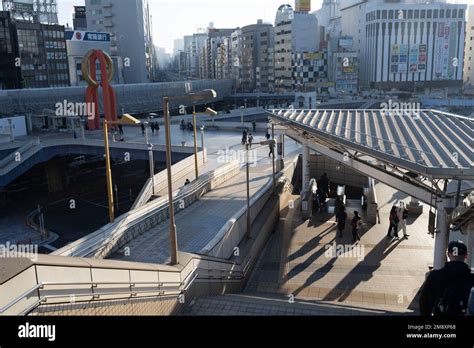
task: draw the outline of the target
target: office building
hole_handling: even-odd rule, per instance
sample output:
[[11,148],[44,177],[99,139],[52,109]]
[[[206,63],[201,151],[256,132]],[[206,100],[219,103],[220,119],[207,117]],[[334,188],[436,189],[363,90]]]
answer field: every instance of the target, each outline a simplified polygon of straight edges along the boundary
[[87,29],[91,31],[104,32],[109,32],[111,40],[111,51],[112,55],[121,56],[124,60],[124,83],[144,83],[154,81],[153,50],[153,42],[151,32],[151,19],[147,0],[86,0]]
[[242,30],[238,27],[231,35],[231,42],[232,48],[231,46],[232,66],[232,78],[235,79],[235,88],[242,88],[243,76],[243,71],[242,67],[243,63],[242,56]]
[[274,47],[274,35],[273,26],[260,20],[255,24],[249,25],[241,28],[242,36],[242,81],[244,90],[251,92],[258,91],[269,91],[269,84],[272,80],[269,78],[269,74],[271,59],[267,56],[270,54],[269,50]]
[[374,1],[357,1],[346,7],[341,6],[342,26],[343,35],[354,36],[354,50],[359,53],[359,82],[363,88],[371,88],[387,90],[395,89],[428,93],[433,90],[442,90],[446,93],[457,93],[462,88],[466,5],[449,3],[441,0],[437,1],[403,0],[397,1],[372,0]]
[[[275,23],[275,87],[279,90],[293,90],[299,78],[295,79],[294,59],[302,59],[304,54],[312,54],[318,51],[320,47],[320,33],[316,17],[306,11],[296,11],[289,5],[283,5],[278,8]],[[315,82],[310,79],[310,82]]]
[[74,6],[73,21],[73,29],[76,30],[83,31],[87,30],[87,24],[86,7],[84,6]]
[[468,9],[468,21],[466,27],[465,50],[464,68],[464,72],[463,79],[465,87],[469,89],[474,89],[474,5],[470,5]]
[[16,58],[19,57],[15,30],[9,12],[4,11],[0,11],[0,89],[19,89],[21,86],[21,69]]
[[64,87],[70,86],[70,84],[64,26],[25,22],[16,22],[15,26],[18,43],[18,49],[21,62],[22,88]]

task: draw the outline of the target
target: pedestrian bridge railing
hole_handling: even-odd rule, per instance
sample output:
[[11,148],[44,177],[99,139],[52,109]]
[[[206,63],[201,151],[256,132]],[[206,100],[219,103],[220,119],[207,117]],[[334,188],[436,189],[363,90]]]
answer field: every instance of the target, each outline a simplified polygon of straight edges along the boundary
[[[112,224],[108,224],[95,232],[88,235],[53,252],[52,255],[83,257],[106,258],[132,239],[168,219],[169,215],[168,196],[166,195],[133,210],[121,216]],[[205,194],[224,182],[238,174],[240,170],[240,165],[238,161],[233,161],[203,175],[196,181],[173,193],[173,201],[175,213],[189,206]]]
[[[131,209],[133,210],[144,205],[152,198],[153,194],[157,195],[167,188],[167,171],[166,169],[154,175],[154,191],[152,185],[152,180],[148,179],[142,189],[135,201]],[[191,156],[173,165],[171,169],[173,182],[175,182],[183,179],[191,174],[194,175],[195,157]],[[198,167],[201,168],[207,160],[205,151],[200,151],[198,154]]]
[[[233,283],[239,284],[244,275],[241,265],[234,262],[203,256],[184,253],[179,253],[180,265],[174,266],[126,262],[121,261],[101,260],[43,255],[31,255],[21,258],[3,258],[2,263],[6,270],[0,277],[0,315],[81,314],[91,313],[99,303],[109,310],[111,315],[142,315],[147,314],[168,315],[180,310],[178,298],[185,295],[199,282],[206,284],[210,282]],[[160,306],[156,312],[150,313],[145,306],[140,309],[133,305],[133,301],[156,301],[157,299],[171,302],[171,306]],[[208,285],[203,288],[211,295],[211,290]],[[121,306],[117,306],[117,301],[122,301]]]

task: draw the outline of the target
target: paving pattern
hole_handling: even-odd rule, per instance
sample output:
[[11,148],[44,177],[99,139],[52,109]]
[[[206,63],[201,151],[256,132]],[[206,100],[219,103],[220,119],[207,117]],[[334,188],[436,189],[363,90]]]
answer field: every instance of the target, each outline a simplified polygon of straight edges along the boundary
[[[428,207],[424,206],[424,214],[417,217],[410,217],[407,222],[408,239],[395,240],[386,237],[388,226],[388,216],[391,206],[401,200],[408,201],[407,197],[383,184],[379,183],[376,188],[380,203],[381,224],[373,226],[367,225],[362,228],[361,242],[351,247],[350,226],[346,226],[343,239],[336,237],[336,230],[333,217],[328,214],[319,214],[310,221],[302,223],[297,209],[287,230],[278,234],[270,241],[258,267],[247,287],[247,292],[253,292],[292,295],[300,299],[316,299],[351,304],[395,306],[407,312],[416,311],[417,305],[415,297],[424,280],[433,256],[434,240],[427,234],[428,218]],[[335,244],[344,248],[345,254],[337,253],[338,249],[328,248]],[[354,209],[348,208],[349,219]]]
[[223,295],[199,299],[185,310],[184,315],[189,316],[332,316],[330,315],[341,316],[382,315],[398,315],[402,314],[399,307],[393,306],[350,306],[333,302],[321,301],[296,300],[293,302],[287,297],[264,294],[239,294],[237,295]]

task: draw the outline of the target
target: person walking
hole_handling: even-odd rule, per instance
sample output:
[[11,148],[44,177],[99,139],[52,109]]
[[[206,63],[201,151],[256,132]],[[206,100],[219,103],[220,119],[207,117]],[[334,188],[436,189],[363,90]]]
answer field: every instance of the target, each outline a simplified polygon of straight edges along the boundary
[[270,133],[269,129],[267,127],[266,135],[265,136],[267,140],[269,140],[271,136]]
[[274,154],[274,146],[273,144],[269,144],[269,148],[270,152],[269,150],[269,156],[267,157],[272,157]]
[[159,123],[157,122],[155,122],[155,129],[157,133],[159,132],[160,128]]
[[141,125],[142,135],[146,134],[145,133],[145,126],[143,122],[141,122]]
[[247,131],[245,128],[242,134],[242,142],[241,140],[242,145],[245,145],[247,142]]
[[398,233],[398,226],[399,220],[397,214],[397,207],[393,205],[389,215],[389,226],[387,234],[387,238],[391,238],[392,236],[392,228],[394,231],[394,235],[395,239],[399,240]]
[[354,211],[354,216],[351,222],[352,234],[353,240],[352,242],[353,244],[360,240],[359,229],[361,228],[362,224],[362,220],[360,216],[359,215],[358,211]]
[[336,217],[337,217],[337,225],[338,235],[341,239],[343,236],[343,232],[345,229],[346,222],[347,218],[346,208],[343,206],[342,206]]
[[335,200],[335,206],[334,211],[336,219],[336,222],[338,222],[338,217],[339,213],[343,207],[344,205],[344,204],[340,196],[337,196]]
[[419,301],[420,313],[423,316],[460,316],[466,314],[471,290],[474,286],[474,277],[469,266],[466,262],[468,254],[466,245],[461,241],[453,241],[448,244],[447,255],[449,260],[441,270],[434,270],[429,273],[422,288]]
[[404,239],[408,239],[409,235],[407,233],[406,224],[406,220],[408,216],[408,211],[405,206],[405,204],[404,202],[400,202],[399,208],[397,210],[397,216],[399,221],[399,225],[401,229],[403,232],[403,237]]
[[326,172],[321,176],[320,180],[321,190],[326,194],[326,198],[328,196],[329,192],[329,180]]
[[122,124],[119,124],[118,126],[120,136],[121,135],[125,134],[124,133]]
[[247,136],[248,145],[249,143],[249,148],[253,147],[252,146],[253,141],[253,137],[252,133],[249,133],[248,138]]
[[256,122],[254,119],[252,122],[252,126],[253,132],[256,132]]
[[150,124],[150,127],[151,129],[153,136],[155,132],[155,125],[152,121]]

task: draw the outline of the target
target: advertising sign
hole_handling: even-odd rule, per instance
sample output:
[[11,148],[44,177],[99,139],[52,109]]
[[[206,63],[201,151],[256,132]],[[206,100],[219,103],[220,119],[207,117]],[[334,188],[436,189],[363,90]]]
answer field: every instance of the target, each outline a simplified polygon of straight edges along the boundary
[[14,6],[15,10],[20,11],[30,12],[33,11],[33,0],[14,0]]
[[311,0],[296,0],[295,3],[295,11],[300,12],[310,12],[311,10]]
[[110,34],[108,33],[95,32],[77,31],[67,31],[66,30],[65,35],[66,40],[71,41],[92,41],[109,42],[110,40]]

